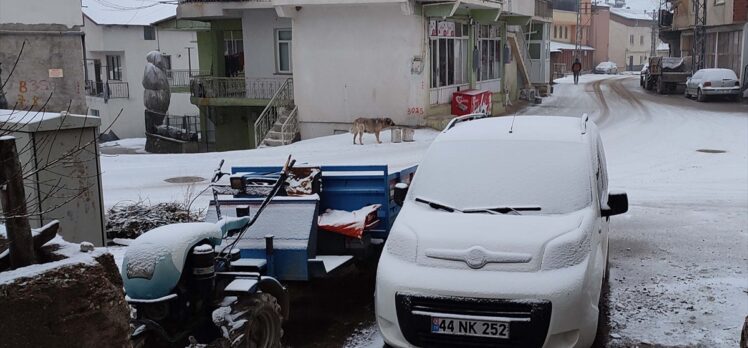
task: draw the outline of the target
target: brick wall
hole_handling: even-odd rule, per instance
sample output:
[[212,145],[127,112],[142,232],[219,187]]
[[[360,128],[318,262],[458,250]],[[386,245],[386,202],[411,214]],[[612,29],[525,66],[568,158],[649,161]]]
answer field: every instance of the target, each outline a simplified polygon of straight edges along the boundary
[[748,0],[734,0],[733,15],[733,22],[744,22],[748,20]]

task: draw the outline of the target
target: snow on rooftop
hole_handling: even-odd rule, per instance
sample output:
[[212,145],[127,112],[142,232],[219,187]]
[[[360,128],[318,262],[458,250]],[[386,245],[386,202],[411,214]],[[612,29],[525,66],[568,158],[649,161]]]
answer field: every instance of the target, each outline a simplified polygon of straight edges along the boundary
[[104,25],[137,25],[146,26],[176,16],[176,4],[155,0],[82,0],[82,10],[84,14],[97,24]]
[[[610,12],[617,15],[628,19],[643,20],[652,20],[651,14],[646,14],[644,9],[639,10],[628,8],[610,8]],[[650,12],[656,8],[648,9],[646,11]]]
[[58,112],[15,110],[0,109],[0,129],[11,129],[14,131],[46,131],[52,129],[63,129],[87,127],[100,126],[100,118],[95,116],[86,115],[70,114],[64,111]]
[[[554,41],[550,41],[550,48],[551,52],[559,52],[562,50],[575,50],[575,44]],[[587,46],[581,45],[581,49],[585,51],[594,51],[594,48]]]

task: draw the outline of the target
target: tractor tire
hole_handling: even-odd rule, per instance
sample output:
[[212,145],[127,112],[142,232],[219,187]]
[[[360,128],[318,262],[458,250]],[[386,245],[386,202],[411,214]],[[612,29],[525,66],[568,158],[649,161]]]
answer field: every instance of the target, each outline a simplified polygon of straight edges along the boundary
[[703,95],[701,91],[701,89],[697,89],[697,95],[696,97],[698,102],[705,102],[706,100],[706,96]]
[[274,296],[266,293],[257,293],[250,295],[240,296],[237,302],[230,306],[230,314],[223,316],[223,323],[219,323],[222,315],[217,315],[218,310],[214,311],[213,316],[214,323],[221,329],[223,335],[221,347],[232,348],[281,348],[281,338],[283,334],[281,308]]
[[658,80],[656,88],[656,92],[659,94],[664,94],[665,90],[665,88],[664,83],[660,80]]

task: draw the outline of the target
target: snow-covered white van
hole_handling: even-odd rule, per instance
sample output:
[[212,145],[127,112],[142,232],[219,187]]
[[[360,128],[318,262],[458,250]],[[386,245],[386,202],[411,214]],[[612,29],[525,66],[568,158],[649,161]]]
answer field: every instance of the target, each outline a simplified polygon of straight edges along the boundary
[[397,347],[470,346],[513,347],[590,347],[596,334],[601,288],[607,273],[609,216],[627,212],[628,204],[626,193],[609,193],[604,151],[597,128],[585,115],[582,119],[569,117],[530,116],[491,118],[452,123],[433,143],[419,166],[411,187],[397,186],[395,197],[403,200],[402,209],[391,231],[378,265],[375,296],[377,322],[386,344]]

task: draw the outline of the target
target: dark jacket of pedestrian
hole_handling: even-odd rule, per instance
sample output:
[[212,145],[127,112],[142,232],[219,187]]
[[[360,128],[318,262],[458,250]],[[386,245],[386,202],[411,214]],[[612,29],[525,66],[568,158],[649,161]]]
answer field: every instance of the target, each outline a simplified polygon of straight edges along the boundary
[[581,63],[578,59],[573,63],[572,68],[572,72],[574,73],[578,73],[581,71],[582,67]]

